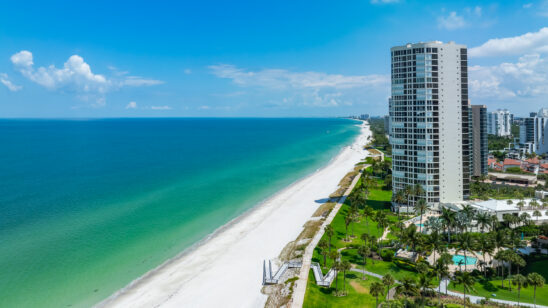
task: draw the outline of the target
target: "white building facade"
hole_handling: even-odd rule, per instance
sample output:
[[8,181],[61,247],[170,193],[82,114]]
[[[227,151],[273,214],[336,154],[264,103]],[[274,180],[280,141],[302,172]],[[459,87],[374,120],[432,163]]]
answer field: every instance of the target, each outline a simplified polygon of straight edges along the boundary
[[548,153],[548,109],[540,109],[538,113],[531,113],[529,118],[523,118],[523,122],[520,126],[520,143],[522,147],[527,148],[527,153],[532,153],[541,154]]
[[[444,43],[436,41],[432,42],[403,45],[391,48],[392,66],[392,90],[390,104],[390,142],[392,146],[393,166],[393,190],[394,194],[410,185],[420,184],[426,192],[422,197],[431,205],[435,207],[441,203],[458,202],[469,197],[470,168],[468,102],[467,53],[466,46],[453,43]],[[413,206],[418,197],[414,197],[408,203]]]
[[488,112],[487,117],[487,133],[490,134],[500,136],[511,136],[511,127],[513,119],[513,115],[509,111],[505,109],[499,109],[493,112]]

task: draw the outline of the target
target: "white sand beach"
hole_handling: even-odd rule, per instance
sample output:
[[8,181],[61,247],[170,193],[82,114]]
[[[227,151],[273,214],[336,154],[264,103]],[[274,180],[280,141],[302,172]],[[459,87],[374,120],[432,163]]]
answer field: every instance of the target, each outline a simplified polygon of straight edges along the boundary
[[363,124],[359,135],[352,146],[345,147],[326,167],[295,183],[224,227],[211,238],[191,251],[173,259],[144,276],[98,305],[104,307],[263,307],[268,297],[261,293],[262,283],[262,260],[276,259],[287,243],[296,239],[305,224],[320,205],[316,200],[324,199],[337,189],[338,182],[367,154],[363,147],[371,133],[368,125]]

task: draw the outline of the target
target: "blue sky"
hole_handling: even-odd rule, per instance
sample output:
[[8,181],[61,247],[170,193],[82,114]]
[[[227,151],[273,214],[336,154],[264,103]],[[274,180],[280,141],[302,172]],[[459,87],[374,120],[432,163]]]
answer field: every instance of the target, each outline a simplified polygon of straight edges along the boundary
[[191,1],[181,3],[126,1],[60,2],[56,1],[19,3],[14,1],[0,3],[0,117],[65,117],[286,116],[335,116],[364,113],[379,115],[387,113],[387,101],[390,91],[390,47],[411,42],[438,40],[465,44],[470,48],[469,55],[471,99],[473,104],[485,104],[490,108],[508,108],[519,116],[548,105],[548,1],[519,2],[374,0],[348,1],[280,1],[275,2],[253,1]]

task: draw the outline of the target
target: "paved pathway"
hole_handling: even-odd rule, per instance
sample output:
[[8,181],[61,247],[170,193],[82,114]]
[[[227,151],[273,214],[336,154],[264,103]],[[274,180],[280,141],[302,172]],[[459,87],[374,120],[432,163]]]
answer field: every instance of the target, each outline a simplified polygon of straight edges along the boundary
[[[304,300],[307,282],[310,270],[312,256],[314,250],[324,233],[324,227],[330,224],[342,206],[348,196],[360,178],[360,173],[353,180],[351,184],[337,203],[312,240],[307,246],[303,255],[303,261],[298,280],[297,280],[292,302],[289,306],[294,307],[302,307]],[[370,165],[363,165],[362,169],[366,168]]]

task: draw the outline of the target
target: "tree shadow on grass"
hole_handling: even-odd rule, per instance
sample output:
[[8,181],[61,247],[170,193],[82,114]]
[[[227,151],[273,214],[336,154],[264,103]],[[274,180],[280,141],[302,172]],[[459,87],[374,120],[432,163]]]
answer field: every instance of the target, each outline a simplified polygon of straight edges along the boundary
[[376,210],[382,209],[386,209],[390,208],[390,203],[385,201],[371,200],[367,200],[367,205],[371,207]]
[[351,272],[347,272],[346,274],[346,278],[349,279],[355,279],[359,277],[355,274],[356,273]]
[[481,280],[480,283],[485,290],[491,292],[495,292],[499,291],[499,288],[494,285],[491,281],[483,280]]

